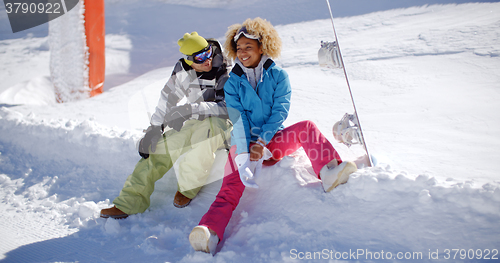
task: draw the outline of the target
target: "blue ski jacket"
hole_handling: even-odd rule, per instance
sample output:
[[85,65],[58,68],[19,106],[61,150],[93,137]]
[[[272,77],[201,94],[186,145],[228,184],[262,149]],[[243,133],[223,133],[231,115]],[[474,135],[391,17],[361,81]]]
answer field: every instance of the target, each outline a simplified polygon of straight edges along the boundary
[[255,90],[250,84],[243,70],[238,63],[234,66],[224,87],[226,103],[229,115],[233,125],[231,144],[237,146],[236,154],[238,154],[249,151],[250,142],[253,142],[260,138],[267,144],[272,139],[276,132],[284,128],[283,122],[285,121],[289,113],[291,94],[291,88],[288,75],[284,70],[276,65],[272,59],[267,59],[263,67],[262,77]]

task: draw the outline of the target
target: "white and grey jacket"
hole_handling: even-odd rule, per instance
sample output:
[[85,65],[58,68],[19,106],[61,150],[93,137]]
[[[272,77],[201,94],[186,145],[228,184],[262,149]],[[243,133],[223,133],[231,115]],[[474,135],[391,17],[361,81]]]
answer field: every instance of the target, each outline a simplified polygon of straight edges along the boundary
[[151,125],[161,126],[163,124],[165,115],[169,112],[171,108],[178,105],[191,104],[192,110],[192,118],[202,120],[211,116],[217,116],[223,118],[228,118],[224,95],[224,85],[228,77],[228,71],[230,71],[230,66],[223,54],[222,49],[218,41],[211,39],[207,39],[214,49],[214,54],[212,58],[212,70],[209,72],[197,72],[182,59],[177,62],[171,76],[162,90],[160,98],[154,114],[151,119]]

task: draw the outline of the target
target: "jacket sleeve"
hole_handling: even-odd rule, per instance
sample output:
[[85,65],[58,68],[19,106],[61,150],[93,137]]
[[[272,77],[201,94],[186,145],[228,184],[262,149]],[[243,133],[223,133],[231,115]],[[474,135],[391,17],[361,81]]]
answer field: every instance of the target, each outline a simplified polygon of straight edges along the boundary
[[224,88],[228,114],[230,119],[233,124],[233,129],[231,139],[231,144],[237,146],[236,153],[237,154],[249,151],[250,135],[250,125],[248,121],[246,113],[241,103],[241,99],[238,90],[239,77],[235,76],[231,76],[224,86]]
[[165,85],[161,92],[160,97],[155,112],[152,116],[150,121],[151,125],[155,125],[159,126],[163,124],[165,115],[172,107],[177,105],[180,100],[185,97],[185,95],[182,90],[182,82],[186,79],[187,75],[183,73],[182,65],[179,61],[175,66],[171,76]]
[[283,128],[283,123],[288,116],[290,107],[291,93],[291,87],[288,75],[285,70],[275,70],[271,72],[276,82],[276,86],[275,91],[273,97],[273,102],[270,117],[262,127],[261,132],[259,136],[266,144],[273,138],[277,131]]

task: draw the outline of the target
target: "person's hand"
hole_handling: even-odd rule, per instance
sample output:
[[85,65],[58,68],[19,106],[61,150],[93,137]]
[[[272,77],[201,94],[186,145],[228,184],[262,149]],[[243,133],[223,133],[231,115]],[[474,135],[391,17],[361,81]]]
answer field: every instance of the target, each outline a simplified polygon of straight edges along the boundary
[[252,171],[252,166],[254,166],[253,173],[254,180],[258,177],[262,169],[264,159],[265,160],[267,160],[271,158],[272,156],[272,154],[269,149],[266,148],[268,147],[263,147],[263,154],[262,158],[257,161],[251,161],[251,169]]
[[176,106],[171,108],[169,112],[165,115],[164,122],[165,126],[171,127],[177,131],[180,131],[185,121],[191,118],[192,114],[192,108],[191,104],[184,104],[186,105]]
[[151,151],[153,154],[156,150],[156,146],[163,132],[161,126],[159,126],[151,125],[146,131],[145,135],[141,140],[139,144],[139,155],[145,159],[149,158],[149,153],[150,155],[149,149],[151,146]]
[[264,143],[260,138],[250,149],[250,161],[256,161],[260,160],[263,156],[264,152]]

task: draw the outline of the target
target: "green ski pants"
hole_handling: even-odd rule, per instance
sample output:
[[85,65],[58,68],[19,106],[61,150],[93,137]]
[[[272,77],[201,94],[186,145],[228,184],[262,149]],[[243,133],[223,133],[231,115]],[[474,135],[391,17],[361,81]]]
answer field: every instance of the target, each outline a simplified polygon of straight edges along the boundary
[[159,141],[156,148],[156,152],[151,154],[148,159],[141,159],[137,164],[132,174],[128,176],[123,188],[118,197],[112,202],[116,207],[125,213],[129,214],[143,213],[150,205],[150,197],[154,190],[154,186],[155,182],[162,178],[173,166],[173,165],[181,155],[186,154],[179,164],[179,174],[176,174],[178,185],[178,191],[188,198],[194,198],[205,183],[209,175],[213,163],[215,159],[215,152],[219,149],[225,147],[226,141],[230,139],[232,127],[228,120],[215,117],[209,117],[202,121],[192,119],[185,122],[182,128],[179,132],[172,130],[167,131]]

